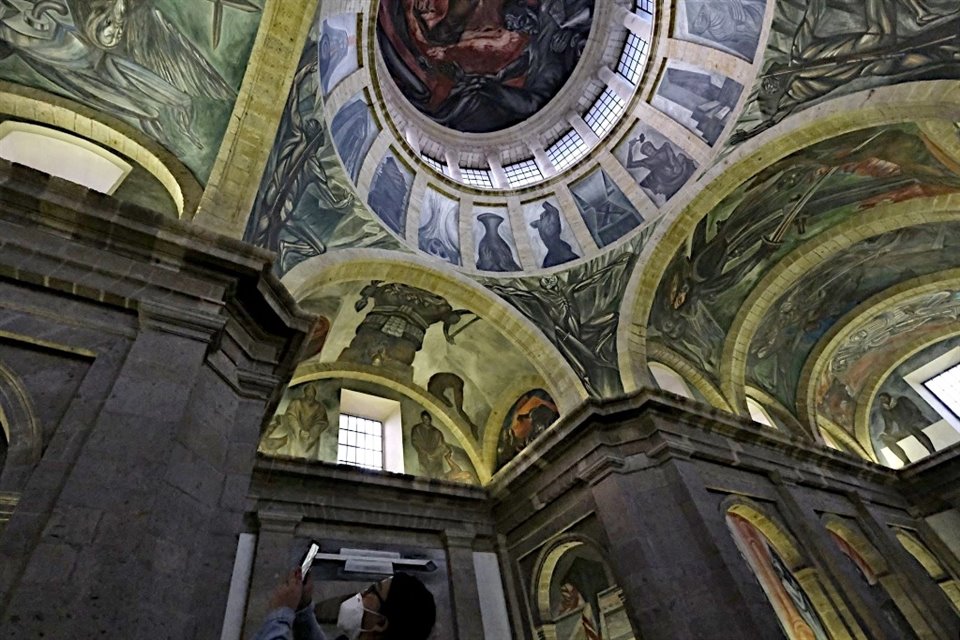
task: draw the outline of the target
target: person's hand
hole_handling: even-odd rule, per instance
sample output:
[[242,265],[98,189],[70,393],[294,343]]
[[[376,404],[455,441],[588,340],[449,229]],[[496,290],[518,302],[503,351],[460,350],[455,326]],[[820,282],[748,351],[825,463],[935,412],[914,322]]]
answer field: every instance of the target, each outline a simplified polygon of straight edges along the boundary
[[[270,606],[271,610],[282,608],[286,607],[297,611],[303,592],[302,575],[300,569],[298,568],[287,576],[287,577],[274,591],[270,601]],[[311,594],[312,592],[312,583],[311,585]]]
[[311,603],[313,594],[314,585],[312,577],[312,572],[308,571],[305,579],[302,584],[302,589],[300,599],[296,610],[300,610],[306,607]]

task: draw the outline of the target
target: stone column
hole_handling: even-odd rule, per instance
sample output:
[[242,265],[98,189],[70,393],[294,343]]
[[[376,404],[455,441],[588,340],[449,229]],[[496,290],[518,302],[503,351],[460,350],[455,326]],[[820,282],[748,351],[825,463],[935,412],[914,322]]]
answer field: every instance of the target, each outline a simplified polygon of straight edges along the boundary
[[454,622],[458,640],[483,640],[482,616],[480,608],[479,597],[473,558],[473,544],[475,536],[472,532],[448,531],[442,536],[447,556]]
[[629,103],[634,89],[633,85],[625,78],[619,74],[614,72],[608,67],[605,66],[600,68],[598,74],[601,80],[607,84],[624,102]]

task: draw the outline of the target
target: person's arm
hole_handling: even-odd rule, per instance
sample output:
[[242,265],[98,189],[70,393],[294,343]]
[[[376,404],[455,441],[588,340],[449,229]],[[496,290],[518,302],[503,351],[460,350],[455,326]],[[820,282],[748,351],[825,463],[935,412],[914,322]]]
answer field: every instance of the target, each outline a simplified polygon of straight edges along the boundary
[[294,640],[294,625],[295,613],[290,607],[282,607],[271,611],[266,617],[263,623],[254,638],[254,640]]
[[297,640],[327,640],[320,627],[315,614],[313,604],[311,599],[305,607],[297,610],[293,619],[293,637]]
[[[295,610],[302,602],[305,591],[299,567],[290,574],[275,590],[270,601],[270,611],[253,640],[294,640],[294,634]],[[307,640],[324,640],[322,634],[317,639],[307,635]],[[308,601],[312,595],[312,582],[309,594],[307,597]]]

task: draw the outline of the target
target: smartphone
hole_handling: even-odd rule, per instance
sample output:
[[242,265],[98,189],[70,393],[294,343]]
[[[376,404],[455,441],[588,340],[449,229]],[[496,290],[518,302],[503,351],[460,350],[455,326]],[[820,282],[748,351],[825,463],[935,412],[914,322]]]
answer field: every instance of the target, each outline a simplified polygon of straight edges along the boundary
[[303,579],[306,580],[307,575],[319,550],[319,545],[313,541],[304,556],[300,566]]

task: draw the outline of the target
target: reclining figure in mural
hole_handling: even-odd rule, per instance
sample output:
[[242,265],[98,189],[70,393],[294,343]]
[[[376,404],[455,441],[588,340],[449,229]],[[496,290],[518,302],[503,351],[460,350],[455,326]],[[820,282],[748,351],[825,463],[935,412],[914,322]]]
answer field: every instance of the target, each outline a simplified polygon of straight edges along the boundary
[[906,397],[893,398],[889,393],[883,392],[877,395],[883,422],[883,431],[878,437],[881,443],[888,448],[907,466],[911,462],[905,451],[898,444],[901,440],[913,435],[921,445],[931,453],[935,453],[936,449],[931,439],[921,430],[931,423],[913,401]]
[[119,118],[137,123],[143,131],[166,146],[177,149],[179,137],[185,139],[198,149],[204,146],[193,129],[194,100],[198,98],[226,101],[235,98],[235,92],[192,42],[149,1],[109,0],[22,1],[0,3],[0,59],[15,54],[35,72],[75,99]]
[[929,0],[864,0],[848,5],[862,7],[862,25],[849,32],[819,35],[832,20],[827,14],[827,0],[809,0],[802,20],[795,33],[788,63],[775,62],[765,71],[759,91],[758,101],[765,120],[751,130],[737,132],[730,140],[734,143],[741,142],[774,125],[801,108],[860,78],[872,77],[921,78],[923,74],[938,67],[956,66],[956,72],[948,75],[960,76],[960,9],[942,11],[931,8]]

